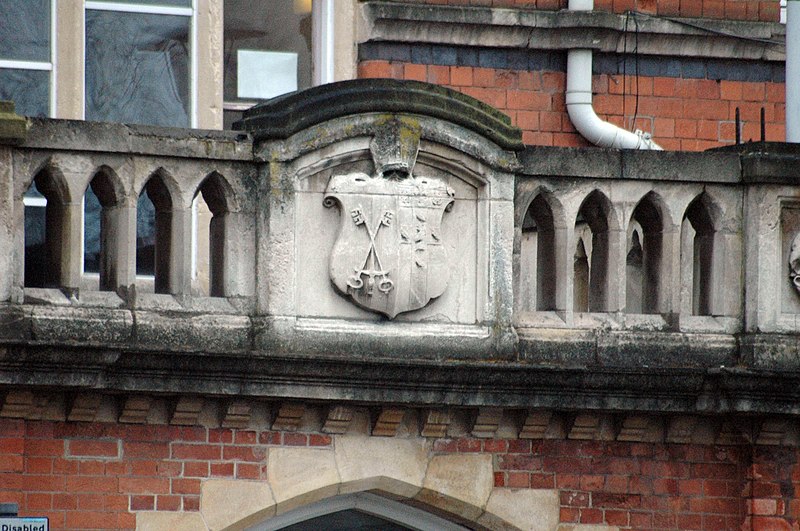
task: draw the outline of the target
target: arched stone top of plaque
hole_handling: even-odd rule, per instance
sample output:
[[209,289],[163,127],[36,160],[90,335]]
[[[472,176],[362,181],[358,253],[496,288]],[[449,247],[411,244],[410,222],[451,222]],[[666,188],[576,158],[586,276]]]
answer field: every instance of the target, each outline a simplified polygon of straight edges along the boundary
[[512,125],[509,117],[490,106],[462,93],[440,86],[422,82],[387,79],[361,79],[327,84],[274,98],[256,106],[245,112],[242,120],[234,124],[234,128],[251,132],[256,140],[284,139],[298,132],[329,120],[358,114],[379,113],[399,113],[424,115],[450,122],[484,136],[502,148],[511,151],[519,151],[524,148],[520,130]]

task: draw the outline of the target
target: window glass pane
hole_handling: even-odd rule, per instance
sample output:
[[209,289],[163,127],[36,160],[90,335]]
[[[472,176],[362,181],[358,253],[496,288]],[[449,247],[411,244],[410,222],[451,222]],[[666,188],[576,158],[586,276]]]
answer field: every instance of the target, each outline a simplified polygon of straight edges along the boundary
[[20,115],[36,117],[45,117],[49,115],[50,79],[50,71],[10,69],[0,68],[0,100],[9,100],[15,102],[15,112]]
[[101,0],[110,3],[130,4],[151,5],[158,5],[174,7],[178,6],[181,7],[192,7],[192,0]]
[[182,127],[190,126],[189,67],[189,39],[190,17],[138,14],[92,10],[86,10],[86,119],[91,120]]
[[[228,102],[254,100],[239,93],[239,82],[237,72],[240,67],[238,63],[239,50],[246,50],[256,52],[286,52],[297,54],[297,89],[303,89],[311,86],[311,37],[312,31],[311,0],[282,1],[266,0],[224,0],[224,100]],[[269,72],[248,72],[258,79],[268,76]]]
[[17,60],[50,62],[50,0],[0,0],[0,58],[10,60]]

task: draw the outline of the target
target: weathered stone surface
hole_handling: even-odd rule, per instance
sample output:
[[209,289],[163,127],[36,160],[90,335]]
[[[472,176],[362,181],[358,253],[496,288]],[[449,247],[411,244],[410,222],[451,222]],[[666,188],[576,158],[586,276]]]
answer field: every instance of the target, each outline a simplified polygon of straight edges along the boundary
[[448,427],[452,420],[451,411],[444,409],[432,409],[424,412],[420,434],[424,437],[439,438],[446,436]]
[[406,412],[405,409],[399,408],[382,408],[378,414],[372,429],[372,436],[383,436],[392,437],[396,435],[398,428],[402,422]]
[[414,498],[419,501],[460,516],[469,520],[477,520],[482,513],[491,493],[494,481],[491,455],[461,455],[439,455],[431,458],[423,484],[423,490]]
[[422,485],[428,461],[429,444],[422,438],[407,439],[353,436],[338,436],[334,440],[336,462],[341,482],[340,494],[372,489],[384,490],[390,494],[407,498],[412,498],[418,493]]
[[305,404],[296,402],[286,402],[281,404],[277,411],[275,420],[273,422],[271,429],[278,431],[296,431],[299,427],[306,410]]
[[199,417],[205,401],[199,397],[182,397],[174,403],[174,409],[170,420],[170,424],[177,425],[197,425],[199,422]]
[[13,102],[9,101],[0,101],[0,144],[20,144],[24,142],[27,135],[28,125],[25,118],[15,113],[15,106]]
[[256,522],[275,514],[275,500],[269,485],[265,482],[260,482],[236,480],[208,479],[203,482],[201,489],[200,511],[209,530],[232,529],[242,529]]
[[354,413],[354,409],[344,406],[331,406],[326,413],[326,417],[323,425],[321,429],[322,432],[332,434],[343,434],[347,432],[353,419]]
[[268,480],[277,504],[277,514],[281,514],[294,508],[311,503],[338,493],[340,480],[333,450],[323,449],[270,448],[268,456],[267,465]]
[[244,316],[222,315],[198,315],[180,316],[151,313],[139,313],[136,320],[135,335],[137,343],[146,348],[162,348],[166,347],[181,350],[207,350],[214,349],[221,352],[236,352],[249,348],[249,319]]
[[492,529],[503,530],[519,529],[525,531],[553,531],[558,525],[560,514],[560,498],[559,491],[554,490],[494,488],[486,505],[486,512],[478,519],[479,523]]
[[201,514],[199,513],[177,512],[136,512],[136,529],[140,531],[202,531],[208,529]]
[[75,396],[72,400],[68,408],[67,416],[67,420],[74,422],[82,421],[86,422],[90,422],[94,421],[101,403],[102,396],[98,394],[83,393]]
[[107,345],[117,345],[129,341],[133,325],[132,314],[128,310],[100,309],[57,308],[49,306],[32,306],[31,325],[33,338],[39,341],[63,343],[78,342],[84,344]]
[[241,429],[246,428],[250,421],[252,413],[250,404],[244,401],[236,401],[227,405],[221,423],[222,427]]
[[119,418],[119,422],[123,423],[140,424],[145,423],[147,419],[153,404],[153,399],[148,396],[133,396],[125,399]]
[[252,160],[252,141],[247,133],[239,132],[182,129],[140,125],[30,118],[31,127],[24,146],[28,148],[47,147],[55,143],[65,150],[83,150],[130,154],[137,153],[175,157],[195,157],[226,160]]
[[21,341],[30,340],[32,333],[30,308],[26,308],[15,306],[0,307],[0,340],[10,341],[9,340]]

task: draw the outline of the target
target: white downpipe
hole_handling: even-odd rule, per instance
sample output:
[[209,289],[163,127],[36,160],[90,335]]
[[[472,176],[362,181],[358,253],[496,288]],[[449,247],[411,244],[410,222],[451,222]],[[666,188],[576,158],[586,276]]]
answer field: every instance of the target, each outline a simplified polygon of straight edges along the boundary
[[334,0],[315,0],[312,4],[312,23],[313,33],[312,46],[313,82],[314,86],[335,82],[335,72],[334,63],[335,59],[334,48],[335,43],[334,39],[335,35],[334,20],[335,16],[334,9]]
[[[567,71],[566,106],[571,120],[576,129],[588,140],[597,146],[609,148],[653,150],[663,149],[650,139],[650,135],[639,131],[633,133],[600,119],[592,107],[592,51],[588,49],[573,49],[568,52]],[[569,0],[569,9],[575,11],[593,11],[593,0]],[[794,3],[800,3],[800,0],[790,0]]]
[[795,143],[800,143],[800,0],[788,0],[786,10],[786,41],[785,76],[786,98],[786,142]]

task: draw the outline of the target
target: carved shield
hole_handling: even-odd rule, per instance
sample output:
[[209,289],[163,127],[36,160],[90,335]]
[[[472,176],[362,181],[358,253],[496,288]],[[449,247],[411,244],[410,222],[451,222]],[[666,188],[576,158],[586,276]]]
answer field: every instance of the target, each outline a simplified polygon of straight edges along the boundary
[[330,256],[330,277],[337,290],[363,308],[382,313],[391,318],[400,313],[419,309],[443,293],[448,283],[449,269],[446,250],[442,240],[441,223],[445,211],[450,209],[454,199],[454,191],[443,182],[402,172],[381,171],[378,176],[373,177],[360,173],[335,176],[329,181],[325,196],[326,207],[338,203],[341,210],[339,235]]

